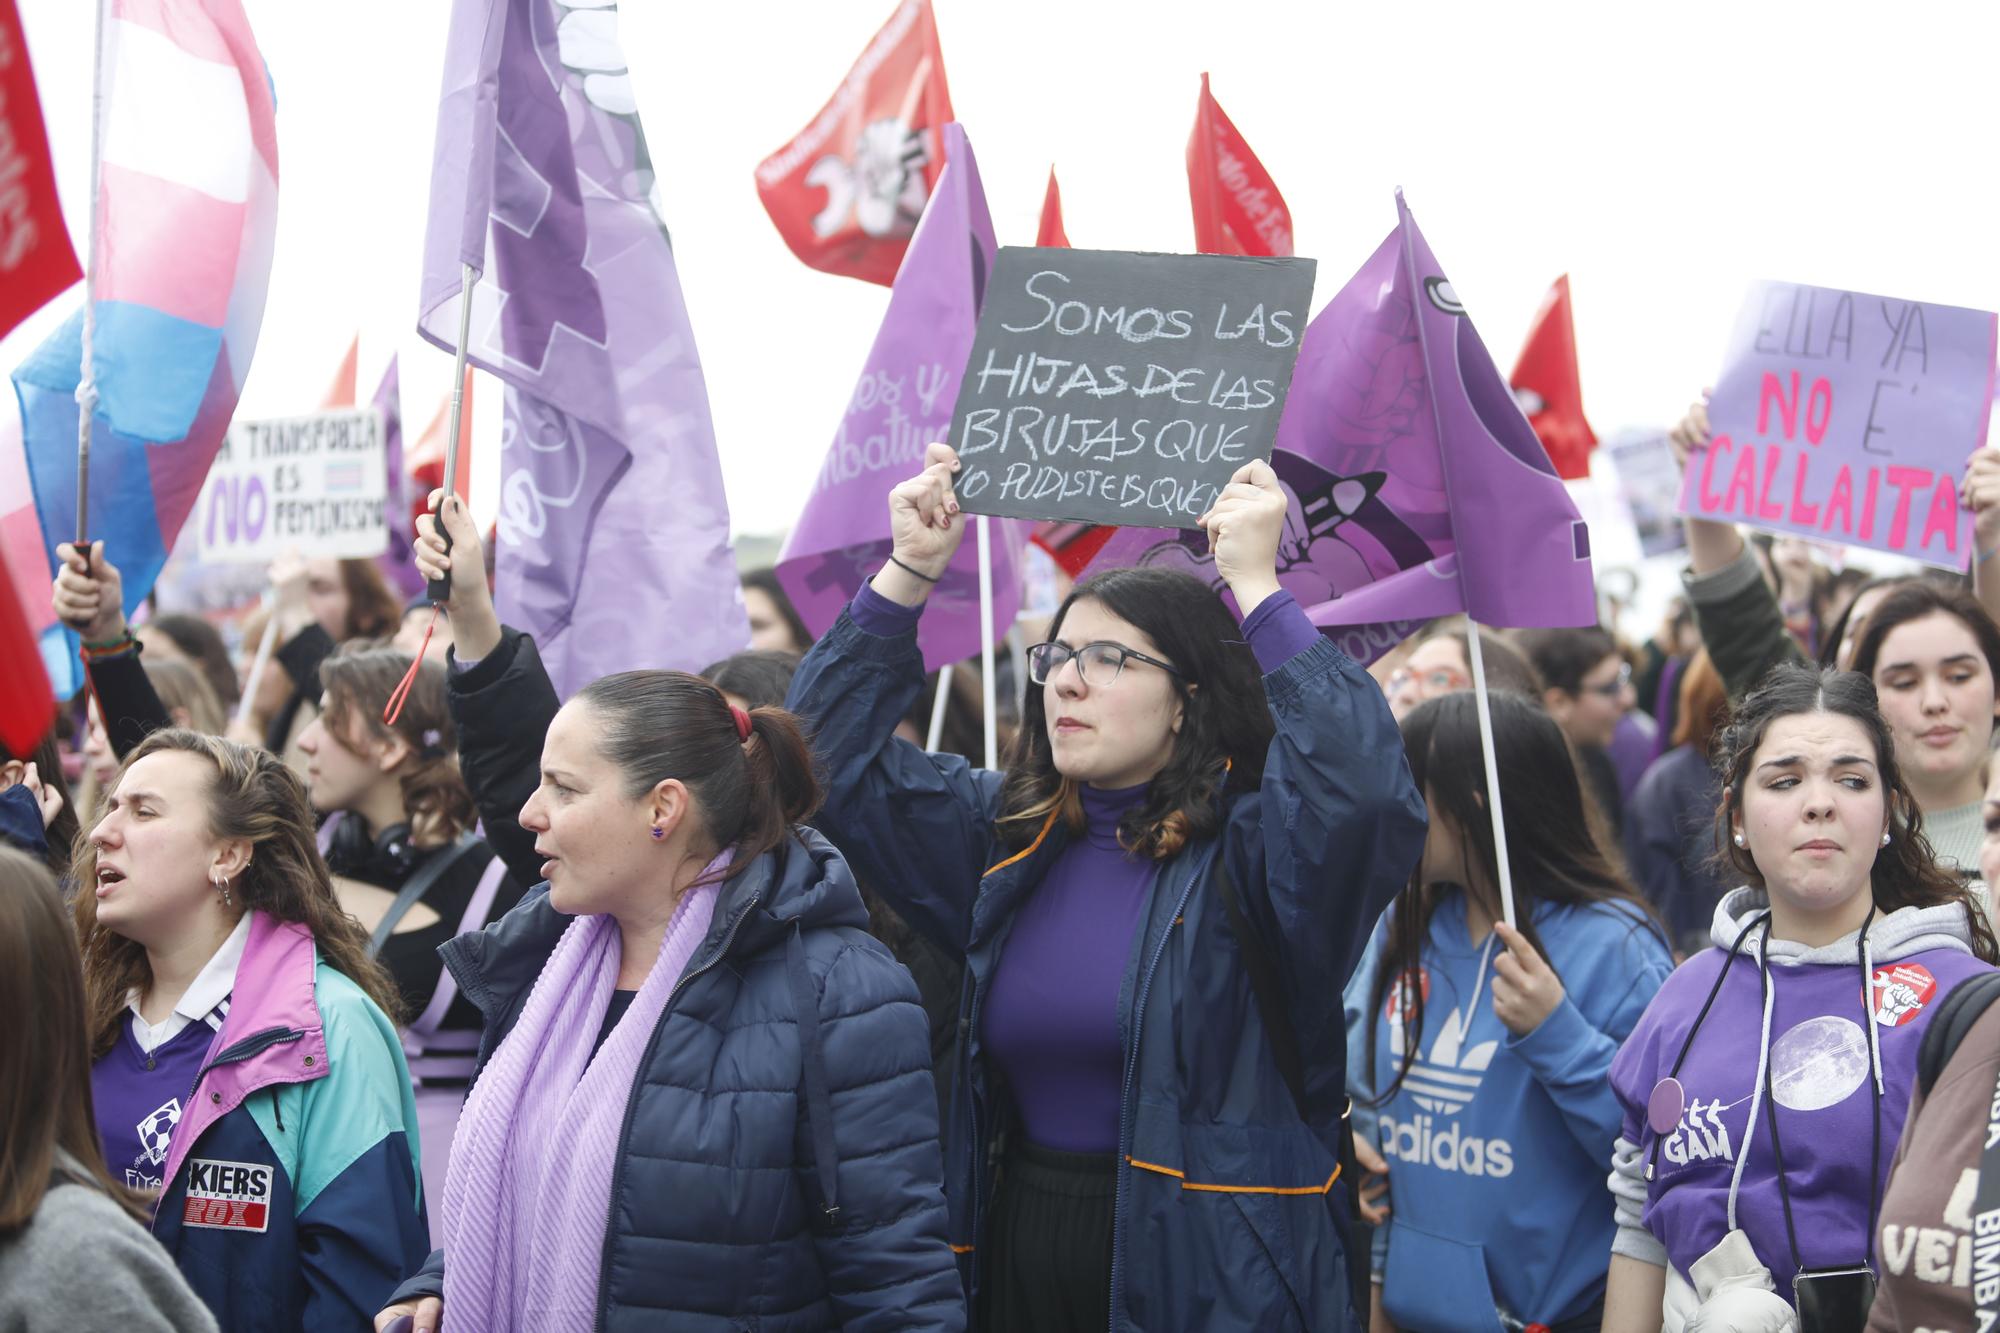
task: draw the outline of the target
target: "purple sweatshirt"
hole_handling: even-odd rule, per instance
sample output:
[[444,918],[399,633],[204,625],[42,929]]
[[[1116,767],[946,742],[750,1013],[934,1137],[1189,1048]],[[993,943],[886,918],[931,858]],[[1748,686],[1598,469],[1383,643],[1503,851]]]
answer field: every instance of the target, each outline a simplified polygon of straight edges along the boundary
[[[1717,904],[1710,949],[1681,966],[1660,990],[1612,1064],[1610,1080],[1625,1112],[1612,1183],[1621,1229],[1613,1250],[1655,1264],[1669,1262],[1683,1275],[1727,1233],[1732,1175],[1739,1157],[1748,1154],[1736,1196],[1737,1224],[1788,1299],[1793,1272],[1768,1120],[1759,1097],[1755,1127],[1749,1124],[1765,1027],[1756,951],[1760,928],[1738,954],[1677,1075],[1684,1092],[1684,1110],[1663,1138],[1647,1127],[1648,1100],[1669,1073],[1736,936],[1762,906],[1762,894],[1740,887]],[[1863,1013],[1856,937],[1818,948],[1773,939],[1769,950],[1773,1008],[1767,1039],[1778,1126],[1801,1259],[1808,1268],[1864,1263],[1870,1242],[1869,1173],[1875,1102],[1869,1090],[1871,1050]],[[1883,1074],[1876,1195],[1879,1200],[1911,1100],[1918,1048],[1937,1003],[1964,977],[1990,969],[1970,953],[1965,907],[1904,908],[1876,919],[1869,933],[1872,979],[1869,1006]],[[1657,1164],[1650,1184],[1643,1175],[1657,1145]]]
[[[1134,859],[1117,844],[1118,820],[1147,794],[1144,785],[1118,791],[1083,790],[1087,833],[1067,847],[1017,915],[987,995],[982,1036],[1008,1081],[1029,1141],[1059,1151],[1109,1153],[1117,1147],[1123,1054],[1118,1000],[1127,962],[1155,879],[1156,863]],[[1267,598],[1243,621],[1243,634],[1266,675],[1311,646],[1320,635],[1290,593],[1282,591]],[[921,611],[891,602],[864,583],[850,610],[860,629],[887,638],[914,626]]]

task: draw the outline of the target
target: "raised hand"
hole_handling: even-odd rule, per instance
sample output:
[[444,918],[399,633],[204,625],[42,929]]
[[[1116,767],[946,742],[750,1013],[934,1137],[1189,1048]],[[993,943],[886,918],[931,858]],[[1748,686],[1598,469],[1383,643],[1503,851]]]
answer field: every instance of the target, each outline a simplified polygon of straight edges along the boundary
[[1492,997],[1495,1014],[1514,1036],[1525,1036],[1541,1024],[1563,1001],[1565,990],[1559,977],[1519,931],[1503,922],[1497,922],[1494,927],[1507,951],[1495,958]]
[[[501,628],[486,581],[484,558],[479,532],[462,499],[438,489],[429,496],[430,509],[417,519],[417,539],[413,546],[414,563],[426,579],[434,582],[449,577],[450,594],[444,606],[451,619],[457,656],[473,660],[488,655],[500,644]],[[448,552],[439,528],[440,519],[451,542]]]
[[955,495],[954,480],[960,465],[956,453],[946,444],[934,442],[927,446],[924,471],[894,487],[889,497],[893,561],[875,576],[871,584],[880,595],[905,605],[919,605],[948,567],[963,538],[966,524]]
[[1260,460],[1253,460],[1237,470],[1211,507],[1196,522],[1207,532],[1217,572],[1225,579],[1245,618],[1267,597],[1281,590],[1276,571],[1277,552],[1289,503],[1272,467]]
[[86,555],[71,543],[58,544],[57,556],[62,567],[53,584],[52,603],[57,617],[77,633],[86,644],[107,644],[123,639],[127,628],[122,606],[122,578],[118,569],[105,558],[103,541],[92,542]]

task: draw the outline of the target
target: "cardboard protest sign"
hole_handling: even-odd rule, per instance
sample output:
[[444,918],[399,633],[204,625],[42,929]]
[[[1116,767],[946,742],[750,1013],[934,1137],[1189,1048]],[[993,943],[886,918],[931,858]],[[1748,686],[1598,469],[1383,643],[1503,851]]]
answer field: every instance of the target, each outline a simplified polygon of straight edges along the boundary
[[1712,443],[1689,459],[1678,504],[1684,514],[1891,552],[1947,568],[1964,568],[1970,555],[1972,517],[1958,507],[1957,490],[1967,456],[1986,442],[1996,344],[1994,313],[1795,284],[1765,282],[1754,285],[1731,334],[1730,349],[1709,406]]
[[1671,554],[1685,548],[1685,531],[1675,508],[1681,480],[1665,431],[1627,431],[1612,439],[1606,446],[1616,474],[1618,498],[1628,514],[1644,558]]
[[955,491],[967,511],[1004,516],[1147,527],[1191,527],[1242,463],[1270,456],[1308,314],[1315,261],[1002,247],[995,263],[948,437],[964,463]]
[[306,557],[368,558],[387,549],[385,441],[381,411],[371,407],[320,412],[301,417],[233,423],[205,482],[193,516],[203,562],[263,563],[290,549]]

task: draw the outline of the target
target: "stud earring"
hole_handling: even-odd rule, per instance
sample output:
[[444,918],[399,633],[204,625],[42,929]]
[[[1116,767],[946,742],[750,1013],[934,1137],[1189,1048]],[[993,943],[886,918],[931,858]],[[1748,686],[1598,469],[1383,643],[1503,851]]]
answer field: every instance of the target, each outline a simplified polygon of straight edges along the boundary
[[1881,839],[1881,846],[1886,848],[1891,844],[1892,836],[1889,831],[1885,831]]
[[1748,844],[1745,835],[1738,831],[1733,837],[1733,841],[1736,846],[1740,848],[1744,847]]
[[664,838],[664,831],[659,827],[655,826],[650,831],[653,839],[657,841]]

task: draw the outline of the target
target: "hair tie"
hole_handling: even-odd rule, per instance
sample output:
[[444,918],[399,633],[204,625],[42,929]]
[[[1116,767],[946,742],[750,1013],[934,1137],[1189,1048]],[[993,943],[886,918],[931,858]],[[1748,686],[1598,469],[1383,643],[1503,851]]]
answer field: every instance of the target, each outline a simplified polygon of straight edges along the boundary
[[751,735],[751,720],[747,711],[731,703],[729,707],[739,738],[739,742],[747,742]]

